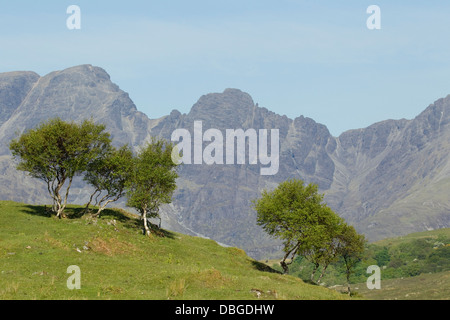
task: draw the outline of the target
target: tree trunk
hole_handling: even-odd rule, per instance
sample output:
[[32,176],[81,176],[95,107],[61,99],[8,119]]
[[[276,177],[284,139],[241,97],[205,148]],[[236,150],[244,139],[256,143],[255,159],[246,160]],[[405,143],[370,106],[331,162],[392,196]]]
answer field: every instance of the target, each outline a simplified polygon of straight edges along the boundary
[[285,261],[285,259],[283,259],[280,263],[281,266],[283,270],[283,274],[288,274],[289,270],[288,266]]
[[311,282],[314,282],[314,277],[317,270],[319,266],[319,264],[315,264],[311,275]]
[[86,215],[89,211],[89,208],[92,202],[94,197],[100,190],[98,189],[96,189],[91,195],[89,200],[87,204],[86,205],[84,212]]
[[117,200],[109,199],[111,200],[107,200],[104,204],[100,205],[98,211],[92,216],[97,217],[99,217],[102,211],[105,210],[107,205],[111,202],[113,202]]
[[351,294],[350,282],[349,277],[350,279],[350,274],[351,273],[347,272],[347,287],[349,297]]
[[348,292],[347,292],[350,297],[351,294],[350,281],[351,269],[352,267],[351,260],[347,255],[343,255],[343,258],[345,263],[346,271],[347,289]]
[[63,216],[63,211],[65,210],[69,193],[69,190],[71,186],[74,177],[70,177],[69,180],[69,184],[66,190],[64,201],[62,198],[60,192],[66,180],[66,177],[61,180],[58,179],[58,184],[54,190],[54,199],[56,203],[55,207],[56,211],[56,216],[61,219]]
[[55,190],[55,209],[56,217],[61,218],[61,217],[62,209],[61,211],[62,206],[61,201],[62,203],[61,197],[59,193],[60,187],[58,186]]
[[148,236],[150,236],[150,230],[148,226],[147,215],[147,209],[145,208],[144,207],[142,216],[144,221],[143,221],[145,233]]
[[321,280],[322,279],[324,274],[326,270],[328,265],[325,265],[322,270],[321,274],[317,282],[317,284],[320,284]]
[[[280,264],[283,269],[283,274],[288,274],[289,270],[288,265],[292,263],[296,254],[296,250],[297,250],[300,244],[298,241],[297,243],[292,249],[287,252],[280,263]],[[291,261],[287,263],[286,261],[289,256],[292,252]]]
[[65,208],[62,205],[58,204],[57,216],[56,214],[56,216],[61,219],[63,216],[63,212]]
[[56,217],[61,218],[62,209],[61,211],[62,206],[61,203],[62,201],[60,193],[61,189],[65,182],[65,178],[59,179],[59,177],[56,177],[57,184],[58,185],[54,186],[55,180],[53,180],[52,185],[52,192],[53,192],[52,196],[54,200],[54,206],[53,210],[56,214]]
[[59,193],[59,189],[60,189],[59,187],[56,191],[56,217],[60,218],[61,220],[61,216],[64,209],[62,203],[62,199]]
[[115,202],[121,198],[122,194],[123,193],[119,193],[115,198],[111,199],[108,197],[110,197],[108,194],[103,197],[99,203],[99,208],[97,212],[94,216],[97,217],[99,217],[101,212],[106,209],[106,207],[109,203],[114,202]]

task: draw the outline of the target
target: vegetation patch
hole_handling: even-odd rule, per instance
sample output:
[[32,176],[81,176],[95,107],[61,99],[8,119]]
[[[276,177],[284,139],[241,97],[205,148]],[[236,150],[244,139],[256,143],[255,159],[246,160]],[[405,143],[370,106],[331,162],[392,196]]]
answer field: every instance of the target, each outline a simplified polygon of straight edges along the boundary
[[198,281],[200,285],[209,288],[222,288],[232,283],[232,279],[230,277],[222,275],[222,273],[218,270],[214,268],[212,268],[200,272],[196,275],[193,277],[193,281]]
[[133,245],[127,242],[121,241],[116,238],[112,238],[104,239],[100,237],[97,237],[88,243],[86,247],[87,249],[97,253],[101,253],[106,255],[111,256],[122,254],[130,254],[136,252],[137,248]]

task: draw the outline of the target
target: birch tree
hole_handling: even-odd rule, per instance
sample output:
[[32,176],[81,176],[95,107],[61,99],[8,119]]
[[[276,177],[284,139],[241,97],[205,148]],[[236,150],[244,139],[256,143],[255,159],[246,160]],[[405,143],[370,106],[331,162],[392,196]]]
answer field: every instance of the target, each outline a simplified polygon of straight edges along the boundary
[[118,149],[113,147],[88,165],[84,180],[94,187],[94,189],[86,206],[86,211],[88,211],[91,204],[94,206],[98,206],[97,212],[92,215],[98,217],[108,204],[116,201],[125,196],[127,184],[132,175],[133,157],[133,153],[131,149],[127,144]]
[[261,226],[268,234],[283,241],[284,249],[284,255],[280,263],[284,273],[289,273],[289,266],[297,255],[300,247],[304,247],[305,243],[311,240],[312,229],[317,223],[318,216],[324,209],[325,205],[322,203],[323,195],[319,194],[317,185],[313,184],[304,185],[303,181],[298,179],[292,179],[280,183],[276,189],[271,192],[264,190],[261,197],[254,201],[254,207],[257,213],[257,224]]
[[134,208],[140,212],[143,223],[144,233],[149,236],[151,233],[148,223],[148,219],[158,217],[160,206],[171,202],[173,193],[176,188],[176,180],[178,176],[176,169],[177,165],[172,160],[172,153],[173,145],[163,140],[152,139],[152,141],[142,148],[135,158],[132,175],[127,187],[128,191],[127,196],[128,198],[127,205]]
[[16,139],[12,140],[9,146],[15,159],[19,161],[16,169],[28,172],[33,177],[42,180],[46,183],[48,191],[53,201],[52,210],[60,219],[66,207],[70,189],[75,176],[83,173],[90,162],[97,158],[100,154],[109,148],[111,142],[109,133],[105,132],[105,126],[95,124],[90,120],[86,120],[80,124],[73,122],[66,122],[58,118],[54,118],[40,124],[37,128],[28,130]]
[[345,224],[342,229],[338,237],[338,251],[344,262],[345,271],[347,284],[348,295],[351,295],[350,278],[351,274],[354,272],[354,268],[359,261],[361,261],[365,249],[365,245],[367,241],[364,235],[358,234],[353,226]]

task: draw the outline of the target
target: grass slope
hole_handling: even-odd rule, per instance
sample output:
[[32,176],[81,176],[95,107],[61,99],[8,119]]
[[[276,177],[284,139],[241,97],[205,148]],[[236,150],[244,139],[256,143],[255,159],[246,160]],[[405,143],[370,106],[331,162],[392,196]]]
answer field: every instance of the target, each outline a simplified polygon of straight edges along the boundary
[[424,274],[413,277],[381,280],[381,288],[378,290],[369,290],[365,283],[355,285],[355,287],[359,293],[368,299],[375,300],[450,300],[450,271],[436,273]]
[[[347,299],[347,296],[329,289],[307,284],[295,277],[279,274],[265,265],[250,258],[241,249],[220,247],[215,241],[164,231],[164,236],[146,237],[142,235],[138,219],[122,210],[106,210],[100,219],[78,217],[82,208],[72,205],[67,209],[68,218],[59,220],[49,216],[43,206],[35,206],[5,201],[0,201],[0,299],[111,299],[115,300],[124,299],[234,299],[257,299],[256,290],[261,292],[260,299]],[[67,267],[77,265],[81,271],[81,290],[71,290],[67,289],[67,280],[72,275],[67,273]]]
[[412,240],[421,239],[439,239],[439,237],[443,237],[450,238],[450,228],[443,228],[434,230],[411,233],[407,235],[380,240],[373,243],[380,246],[389,246],[398,245],[402,243],[405,243]]

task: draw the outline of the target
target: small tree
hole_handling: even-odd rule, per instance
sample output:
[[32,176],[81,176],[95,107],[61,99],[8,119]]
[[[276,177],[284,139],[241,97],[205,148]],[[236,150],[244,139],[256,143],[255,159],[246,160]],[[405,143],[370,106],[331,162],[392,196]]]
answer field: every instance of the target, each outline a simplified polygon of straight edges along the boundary
[[176,172],[176,165],[172,160],[171,154],[173,148],[172,144],[163,140],[152,139],[152,141],[142,148],[139,153],[135,158],[133,165],[133,172],[128,184],[128,198],[127,205],[136,209],[140,212],[143,221],[144,233],[150,236],[150,231],[147,219],[157,217],[159,213],[159,209],[162,204],[171,202],[172,195],[176,187],[176,180],[178,176]]
[[314,217],[315,220],[304,234],[303,241],[298,250],[299,254],[303,256],[314,265],[311,277],[311,282],[314,282],[314,277],[317,270],[322,266],[321,274],[316,282],[320,283],[326,271],[328,266],[339,258],[339,244],[338,237],[342,229],[344,222],[342,218],[341,218],[328,207],[324,206],[321,211],[318,211]]
[[[70,188],[74,177],[86,170],[88,164],[109,148],[111,142],[109,133],[104,132],[106,126],[96,124],[87,120],[80,124],[62,121],[59,117],[40,124],[36,129],[29,130],[16,139],[12,140],[9,147],[14,157],[21,159],[16,169],[28,172],[32,177],[40,179],[46,182],[48,191],[53,200],[52,210],[57,217],[61,217],[66,206]],[[62,190],[67,181],[66,190]]]
[[[313,229],[325,207],[322,203],[323,195],[318,194],[318,187],[314,184],[309,184],[305,186],[302,180],[292,179],[280,183],[276,189],[270,192],[264,190],[260,199],[253,201],[255,210],[257,211],[257,222],[269,235],[283,240],[284,250],[285,254],[280,264],[285,274],[289,272],[288,266],[294,259],[301,245],[308,241],[312,241],[311,237]],[[286,261],[290,258],[290,262]]]
[[86,211],[94,200],[94,205],[99,207],[94,216],[99,216],[109,203],[117,201],[126,194],[126,185],[132,175],[133,157],[133,152],[127,145],[117,149],[113,147],[88,165],[84,180],[94,187],[94,191],[91,195],[89,201],[86,206]]
[[350,281],[350,277],[354,270],[355,265],[361,260],[365,247],[366,240],[364,235],[358,234],[354,228],[355,227],[345,224],[344,224],[341,231],[337,237],[339,245],[338,248],[338,253],[342,258],[344,262],[345,271],[347,283],[348,294],[351,295]]

